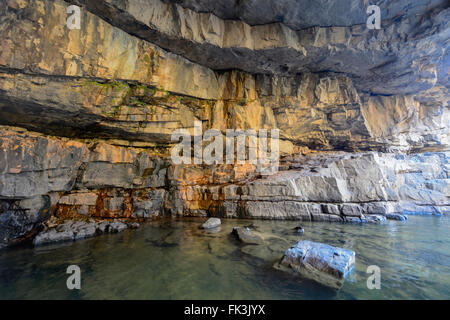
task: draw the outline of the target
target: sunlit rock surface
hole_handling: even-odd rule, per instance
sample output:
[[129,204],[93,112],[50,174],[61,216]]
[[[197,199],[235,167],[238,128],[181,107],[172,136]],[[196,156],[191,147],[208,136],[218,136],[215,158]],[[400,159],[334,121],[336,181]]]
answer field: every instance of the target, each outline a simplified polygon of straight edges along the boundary
[[[322,72],[326,71],[345,72],[356,78],[361,89],[381,94],[411,93],[418,89],[428,89],[440,80],[437,74],[438,66],[433,63],[439,60],[441,68],[446,51],[434,46],[449,37],[449,13],[446,1],[421,1],[413,7],[406,1],[396,1],[395,5],[382,2],[383,14],[383,31],[375,33],[367,29],[365,22],[367,17],[364,3],[360,1],[345,1],[337,3],[330,1],[312,2],[284,1],[280,3],[275,1],[255,1],[235,4],[241,14],[235,14],[243,20],[225,20],[207,12],[216,11],[206,3],[199,3],[195,8],[207,7],[199,13],[176,4],[166,4],[159,0],[104,0],[100,1],[68,0],[67,2],[81,4],[94,13],[106,19],[114,25],[164,48],[187,57],[191,60],[214,69],[228,70],[234,68],[254,73],[274,73],[292,74],[308,71]],[[298,14],[298,22],[305,24],[297,31],[296,27],[282,22],[292,22]],[[277,17],[269,18],[278,11],[282,12]],[[183,4],[189,8],[191,3]],[[253,26],[247,24],[248,19]]]
[[[149,219],[165,215],[231,217],[339,222],[381,222],[384,218],[404,220],[402,214],[427,214],[440,215],[449,213],[449,70],[448,41],[450,33],[448,2],[438,0],[381,2],[382,30],[367,30],[365,4],[361,1],[253,1],[66,0],[1,0],[0,5],[0,127],[0,247],[33,239],[51,216],[57,220],[93,218]],[[170,138],[175,129],[185,129],[193,136],[195,121],[201,121],[203,132],[214,127],[224,133],[229,129],[280,129],[280,172],[262,177],[253,164],[174,165],[169,153],[177,142]],[[72,4],[81,5],[81,30],[70,30],[66,27],[67,7]]]
[[309,241],[301,241],[286,251],[280,263],[291,268],[294,271],[306,277],[314,280],[327,286],[338,289],[342,286],[344,280],[354,267],[355,261],[355,252],[350,250],[335,247],[325,244]]

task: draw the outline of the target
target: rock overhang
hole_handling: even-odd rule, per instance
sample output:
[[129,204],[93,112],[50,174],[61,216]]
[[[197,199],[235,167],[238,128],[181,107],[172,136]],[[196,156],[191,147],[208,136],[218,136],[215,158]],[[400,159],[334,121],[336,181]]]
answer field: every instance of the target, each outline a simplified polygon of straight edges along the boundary
[[[382,30],[368,30],[365,24],[366,14],[362,11],[360,23],[341,26],[335,22],[324,26],[318,23],[309,25],[306,29],[295,30],[283,23],[275,22],[252,25],[240,20],[224,20],[206,10],[193,11],[188,3],[165,3],[159,0],[143,1],[133,0],[105,1],[65,0],[83,6],[119,28],[168,50],[214,70],[240,69],[246,72],[292,76],[298,73],[332,71],[346,74],[355,80],[355,84],[359,90],[370,93],[387,95],[416,93],[432,88],[438,83],[445,84],[446,66],[445,57],[449,47],[444,43],[449,36],[449,9],[445,1],[424,1],[408,6],[406,1],[380,2],[385,17]],[[359,11],[365,4],[361,1],[328,2],[319,3],[306,1],[298,6],[307,8],[318,21],[325,15],[321,7],[352,7],[343,11],[353,16],[353,10]],[[338,10],[329,10],[329,16],[339,17]],[[275,11],[277,6],[270,2],[267,6]],[[268,11],[257,10],[260,16]],[[194,7],[198,8],[203,3],[197,2]],[[293,2],[285,1],[292,7]]]

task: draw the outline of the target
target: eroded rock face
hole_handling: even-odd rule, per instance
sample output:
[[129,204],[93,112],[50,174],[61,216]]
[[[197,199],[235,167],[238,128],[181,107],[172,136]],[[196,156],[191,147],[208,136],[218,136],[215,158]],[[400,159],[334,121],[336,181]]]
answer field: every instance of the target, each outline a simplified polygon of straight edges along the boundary
[[405,221],[407,220],[407,216],[398,214],[387,214],[386,217],[386,219],[393,220],[401,221]]
[[[245,12],[243,20],[248,20],[248,14],[258,16],[262,22],[280,9],[283,13],[270,23],[256,23],[252,26],[242,21],[224,20],[213,14],[196,12],[176,4],[167,4],[157,0],[144,1],[138,0],[105,0],[101,1],[71,0],[67,1],[83,5],[87,10],[106,19],[116,26],[169,50],[215,70],[226,70],[235,68],[253,73],[294,74],[307,71],[321,72],[330,71],[347,73],[356,79],[360,90],[380,94],[410,93],[431,88],[438,81],[445,80],[437,76],[437,71],[446,65],[441,59],[445,56],[445,45],[436,50],[429,45],[444,42],[449,34],[448,3],[442,0],[417,2],[415,6],[408,5],[408,1],[401,1],[391,5],[384,2],[378,3],[383,9],[383,30],[375,33],[366,27],[366,5],[360,1],[307,1],[299,3],[295,1],[271,2],[260,1],[236,3],[235,7],[253,8]],[[294,23],[304,23],[304,27],[315,26],[297,31],[292,24],[296,15],[302,16]],[[204,3],[194,8],[206,6],[206,12],[215,11]],[[193,8],[189,4],[183,3],[187,8]],[[433,64],[439,60],[439,67]],[[312,18],[316,23],[309,23]],[[250,18],[254,22],[259,20]]]
[[0,200],[0,249],[9,246],[23,242],[25,240],[31,240],[39,231],[44,221],[50,217],[51,213],[50,201],[48,196],[39,196],[28,199],[20,200]]
[[[252,218],[339,222],[383,222],[384,218],[402,220],[403,214],[449,214],[449,142],[448,69],[449,8],[445,0],[417,1],[410,7],[406,1],[380,2],[383,30],[367,30],[365,8],[363,1],[260,1],[58,0],[2,0],[0,6],[3,13],[0,22],[0,242],[2,247],[33,238],[50,216],[60,219],[142,219],[168,215]],[[203,132],[214,127],[224,133],[228,129],[280,129],[280,172],[263,178],[252,164],[174,165],[169,153],[176,142],[170,138],[175,129],[185,129],[193,136],[195,121],[201,121]],[[67,7],[72,4],[81,5],[81,30],[70,30],[66,27]]]

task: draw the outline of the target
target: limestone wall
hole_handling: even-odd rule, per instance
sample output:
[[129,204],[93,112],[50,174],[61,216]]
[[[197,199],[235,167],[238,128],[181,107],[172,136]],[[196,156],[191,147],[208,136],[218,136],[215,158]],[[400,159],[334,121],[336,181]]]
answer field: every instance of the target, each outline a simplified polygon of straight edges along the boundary
[[[0,0],[0,215],[0,247],[32,238],[50,216],[60,219],[79,217],[142,219],[168,215],[181,215],[336,221],[363,220],[365,215],[396,213],[446,214],[449,210],[449,169],[448,156],[450,117],[448,102],[448,9],[442,1],[420,2],[399,18],[387,15],[379,32],[369,31],[360,23],[322,25],[316,11],[317,25],[306,22],[314,16],[304,16],[305,26],[296,25],[287,17],[284,23],[273,18],[250,10],[258,1],[217,5],[216,2],[116,0],[95,1]],[[252,164],[174,165],[169,156],[174,144],[170,137],[176,129],[185,129],[193,135],[195,121],[201,121],[203,131],[210,129],[280,129],[280,172],[263,178]],[[81,30],[71,30],[66,27],[67,7],[72,4],[81,5]],[[393,13],[401,8],[382,3],[383,9]],[[285,1],[287,7],[279,8],[286,15],[291,2]]]

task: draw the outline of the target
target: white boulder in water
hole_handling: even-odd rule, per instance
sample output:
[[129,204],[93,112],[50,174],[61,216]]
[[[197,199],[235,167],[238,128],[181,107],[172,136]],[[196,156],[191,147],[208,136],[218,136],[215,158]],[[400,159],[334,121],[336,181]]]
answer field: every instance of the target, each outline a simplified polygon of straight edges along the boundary
[[350,250],[336,247],[321,243],[309,241],[300,241],[286,251],[281,261],[281,266],[286,266],[307,278],[312,279],[322,284],[338,289],[342,286],[344,279],[350,274],[354,267],[355,261],[355,252]]

